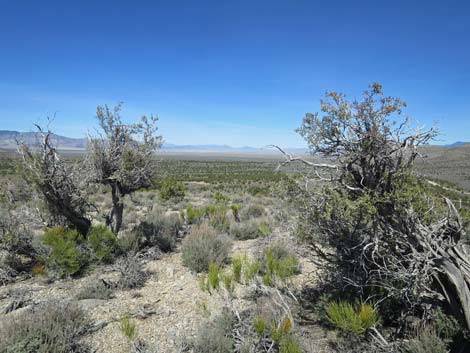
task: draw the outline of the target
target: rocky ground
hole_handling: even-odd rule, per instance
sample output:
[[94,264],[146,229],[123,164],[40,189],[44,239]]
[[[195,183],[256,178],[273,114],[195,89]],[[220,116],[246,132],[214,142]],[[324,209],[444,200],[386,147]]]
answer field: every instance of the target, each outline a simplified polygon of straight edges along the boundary
[[[224,306],[224,298],[216,293],[211,295],[200,289],[198,277],[181,264],[180,245],[175,252],[163,255],[157,260],[147,261],[145,267],[152,274],[142,288],[130,290],[115,290],[113,298],[108,300],[94,299],[84,299],[78,301],[91,319],[96,331],[85,336],[84,340],[96,352],[110,353],[129,352],[129,343],[119,328],[119,320],[124,314],[132,317],[137,324],[137,336],[156,352],[176,353],[184,350],[185,342],[194,338],[203,324],[218,314]],[[3,313],[15,307],[14,301],[17,299],[19,308],[6,314],[3,319],[8,320],[9,315],[16,315],[30,306],[48,300],[57,300],[74,298],[83,287],[102,279],[110,283],[117,275],[113,265],[98,267],[82,278],[58,281],[50,283],[45,279],[31,278],[0,289],[0,309]],[[292,292],[299,292],[315,276],[316,266],[300,255],[301,272],[291,279]],[[235,241],[233,245],[233,253],[245,253],[253,256],[266,243],[273,239],[259,238],[254,240]],[[236,296],[233,300],[234,307],[241,311],[255,303],[245,295],[248,289],[241,285],[236,288]],[[323,352],[318,340],[326,340],[323,332],[317,332],[314,343],[312,339],[312,330],[304,330],[306,335],[305,344],[310,344],[310,352]],[[22,294],[22,300],[18,301],[18,293]],[[280,237],[279,229],[274,237]]]

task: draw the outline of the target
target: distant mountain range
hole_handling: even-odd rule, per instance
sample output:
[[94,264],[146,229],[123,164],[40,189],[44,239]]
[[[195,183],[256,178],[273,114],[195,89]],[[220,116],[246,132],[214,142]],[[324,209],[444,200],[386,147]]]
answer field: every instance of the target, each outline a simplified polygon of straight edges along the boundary
[[[161,150],[176,152],[254,152],[254,153],[263,151],[264,152],[274,151],[276,150],[265,148],[258,148],[249,146],[235,147],[224,145],[211,144],[197,145],[179,145],[168,143],[164,143]],[[16,141],[18,140],[27,142],[30,145],[35,145],[41,138],[40,134],[36,132],[22,132],[6,130],[0,130],[0,148],[6,150],[12,150],[16,149],[17,145]],[[53,133],[52,138],[57,147],[62,150],[83,150],[86,146],[86,139],[82,138],[71,138],[54,134]],[[308,150],[305,148],[287,148],[288,151],[292,152],[303,153]]]
[[458,141],[456,142],[445,146],[450,147],[458,147],[464,145],[469,144],[470,142],[466,142]]
[[[168,143],[164,143],[161,150],[172,152],[236,152],[257,153],[261,152],[265,153],[270,151],[277,152],[277,150],[266,148],[260,148],[248,146],[234,147],[227,145],[208,144],[198,145],[180,145]],[[40,141],[40,134],[36,132],[22,132],[6,130],[0,130],[0,149],[9,150],[15,150],[17,145],[15,141],[22,140],[33,146],[38,141]],[[52,138],[56,146],[62,150],[84,150],[86,146],[86,139],[82,138],[72,138],[53,134]],[[294,153],[304,153],[308,150],[305,148],[286,148],[287,151]],[[459,141],[457,142],[439,147],[459,147],[470,143]]]
[[[0,130],[0,148],[9,150],[16,149],[17,145],[17,141],[24,141],[30,145],[34,145],[41,140],[41,135],[37,132],[23,132],[4,130]],[[61,149],[65,149],[76,150],[84,149],[86,145],[85,139],[71,138],[58,135],[52,133],[52,138],[56,146],[57,146]]]

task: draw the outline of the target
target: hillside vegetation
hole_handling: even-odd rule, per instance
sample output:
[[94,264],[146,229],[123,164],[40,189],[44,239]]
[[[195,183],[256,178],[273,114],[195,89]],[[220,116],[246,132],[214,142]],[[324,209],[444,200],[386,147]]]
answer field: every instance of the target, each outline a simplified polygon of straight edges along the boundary
[[[321,112],[306,115],[298,131],[309,146],[312,156],[303,159],[278,147],[280,162],[272,159],[206,159],[199,157],[155,158],[155,152],[161,145],[156,118],[149,116],[130,126],[122,123],[119,107],[98,106],[97,117],[102,132],[88,140],[86,154],[63,154],[54,143],[53,133],[46,129],[38,131],[42,148],[36,149],[25,143],[18,145],[18,151],[0,154],[0,313],[0,353],[67,352],[321,353],[439,353],[468,351],[470,316],[470,266],[468,228],[470,213],[468,146],[444,147],[427,146],[436,136],[435,130],[417,131],[406,124],[392,124],[402,120],[403,101],[383,94],[381,85],[373,82],[360,101],[349,101],[341,93],[329,92],[321,102]],[[425,163],[419,158],[424,150],[430,156]]]

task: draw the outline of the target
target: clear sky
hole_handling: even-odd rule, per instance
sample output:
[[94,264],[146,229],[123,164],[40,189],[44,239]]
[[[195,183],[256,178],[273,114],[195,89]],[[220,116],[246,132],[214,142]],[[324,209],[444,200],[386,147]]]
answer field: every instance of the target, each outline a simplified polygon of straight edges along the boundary
[[302,146],[302,141],[293,130],[298,127],[305,112],[318,110],[318,100],[326,90],[335,89],[356,98],[371,80],[382,82],[386,93],[402,97],[409,105],[407,113],[420,123],[429,126],[437,121],[443,133],[441,143],[470,139],[470,0],[320,1],[255,1],[108,0],[42,1],[0,0],[0,129],[30,131],[33,123],[57,112],[53,128],[57,133],[80,138],[94,125],[96,105],[124,100],[124,116],[130,120],[152,112],[160,117],[160,130],[167,142],[181,144],[218,144],[262,146],[271,143],[293,147]]

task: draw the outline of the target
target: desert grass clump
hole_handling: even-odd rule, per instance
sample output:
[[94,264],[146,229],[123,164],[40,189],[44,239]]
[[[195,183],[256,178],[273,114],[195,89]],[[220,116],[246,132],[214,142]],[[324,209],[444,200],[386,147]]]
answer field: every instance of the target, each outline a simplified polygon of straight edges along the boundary
[[125,315],[120,318],[119,324],[119,328],[120,330],[123,334],[129,341],[133,341],[136,337],[137,335],[137,331],[136,324],[126,315]]
[[277,279],[284,281],[299,272],[299,265],[297,257],[284,246],[280,243],[275,243],[265,248],[261,264],[261,270],[263,283],[268,286],[274,286],[276,278]]
[[259,260],[251,260],[246,257],[245,256],[243,263],[243,271],[242,269],[244,279],[246,283],[248,283],[258,276],[258,275],[260,271],[260,264]]
[[271,306],[269,311],[262,311],[255,315],[252,322],[252,329],[256,336],[258,342],[257,345],[262,347],[267,351],[271,350],[272,351],[281,353],[301,353],[302,350],[296,338],[292,329],[293,325],[290,317],[285,315],[280,315],[280,313],[272,310]]
[[206,206],[206,214],[208,218],[210,225],[216,229],[222,232],[227,232],[230,227],[230,218],[227,213],[228,210],[226,206],[222,204],[213,204],[215,205],[209,204],[211,205]]
[[362,335],[366,330],[375,326],[379,323],[379,315],[371,305],[363,303],[353,305],[353,304],[343,301],[335,301],[328,304],[326,311],[328,321],[335,326],[343,331],[350,332],[357,335]]
[[196,273],[209,271],[209,264],[214,263],[220,265],[222,265],[228,262],[228,256],[232,244],[230,240],[227,236],[217,234],[217,231],[206,223],[194,226],[188,236],[183,243],[182,250],[182,263]]
[[280,342],[279,353],[302,353],[302,349],[299,344],[296,338],[292,335],[288,335],[288,336],[282,338]]
[[80,337],[87,325],[88,321],[84,313],[77,305],[70,302],[62,302],[52,301],[37,305],[31,309],[11,317],[7,320],[1,320],[0,325],[0,352],[5,353],[47,353],[51,352],[58,353],[85,352],[87,351],[80,341]]
[[203,274],[200,278],[200,286],[201,290],[206,291],[210,294],[221,289],[225,289],[229,296],[233,298],[235,288],[235,284],[234,275],[227,271],[223,272],[223,271],[216,263],[210,263],[207,275]]
[[239,255],[232,257],[232,271],[233,277],[236,282],[240,283],[242,278],[242,273],[244,257],[240,255]]

